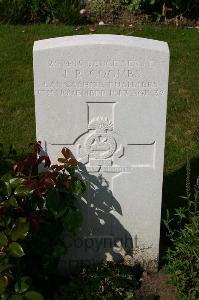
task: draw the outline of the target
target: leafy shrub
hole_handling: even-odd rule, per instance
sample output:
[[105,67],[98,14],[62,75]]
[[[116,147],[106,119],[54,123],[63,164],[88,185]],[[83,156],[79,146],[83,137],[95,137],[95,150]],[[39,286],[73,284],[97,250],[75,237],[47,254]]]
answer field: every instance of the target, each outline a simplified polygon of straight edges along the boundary
[[181,0],[177,0],[171,1],[172,0],[168,1],[168,5],[166,6],[169,6],[173,8],[176,14],[181,14],[186,16],[198,18],[199,9],[198,0],[185,0],[187,1]]
[[120,0],[93,0],[89,2],[88,7],[91,19],[95,21],[99,21],[102,20],[105,22],[114,22],[114,21],[118,16],[123,8],[122,1]]
[[188,16],[193,18],[198,16],[199,9],[198,4],[198,0],[185,0],[187,1],[181,0],[124,0],[124,2],[127,6],[130,11],[133,12],[139,10],[140,10],[147,14],[154,16],[159,20],[161,17],[165,17],[166,16],[170,17],[178,15],[183,15]]
[[[187,202],[187,206],[176,209],[174,217],[170,219],[169,213],[167,213],[167,220],[164,221],[166,228],[167,228],[169,237],[173,245],[171,249],[168,250],[167,257],[167,264],[166,269],[171,275],[172,283],[176,285],[179,291],[180,299],[188,300],[192,300],[199,299],[199,177],[195,186],[193,196],[190,192],[190,188],[189,179],[188,177],[186,186],[187,192],[187,196],[184,198]],[[187,173],[189,177],[189,167]]]
[[[70,151],[66,148],[62,149],[63,158],[59,158],[60,165],[51,165],[49,158],[44,155],[37,156],[42,150],[40,144],[32,144],[33,151],[14,165],[13,170],[13,176],[9,176],[6,180],[2,178],[0,182],[0,293],[1,299],[22,300],[42,300],[43,296],[34,289],[37,288],[45,294],[46,290],[46,284],[50,286],[55,275],[56,277],[57,266],[61,257],[66,251],[65,246],[61,238],[61,233],[75,234],[80,226],[82,218],[81,213],[77,207],[77,196],[85,191],[85,185],[76,172],[77,166],[77,162]],[[38,168],[39,164],[48,169],[38,175]]]
[[81,23],[84,19],[80,15],[80,11],[82,4],[80,0],[0,0],[0,21],[6,23],[28,23],[43,22],[48,23],[61,22],[72,25],[74,24]]
[[16,161],[18,159],[16,150],[14,146],[15,145],[10,145],[8,152],[3,146],[4,145],[0,143],[0,177],[4,175],[4,177],[6,173],[10,173],[10,170],[12,166]]
[[60,22],[68,24],[73,25],[81,23],[85,21],[84,18],[81,17],[80,12],[82,6],[79,0],[63,0],[61,1],[57,1],[54,11],[54,18],[58,20]]
[[142,4],[143,4],[143,0],[124,0],[124,2],[127,6],[128,8],[131,12],[136,11],[140,9]]
[[[76,299],[86,300],[88,299],[99,300],[97,299],[106,300],[119,299],[117,300],[127,299],[131,300],[135,299],[134,295],[135,290],[138,286],[138,281],[136,277],[132,268],[127,266],[122,265],[111,262],[104,262],[100,264],[95,266],[90,266],[82,270],[78,276],[76,276],[69,281],[68,284],[63,285],[55,295],[55,300]],[[72,298],[68,298],[69,294],[73,296]]]

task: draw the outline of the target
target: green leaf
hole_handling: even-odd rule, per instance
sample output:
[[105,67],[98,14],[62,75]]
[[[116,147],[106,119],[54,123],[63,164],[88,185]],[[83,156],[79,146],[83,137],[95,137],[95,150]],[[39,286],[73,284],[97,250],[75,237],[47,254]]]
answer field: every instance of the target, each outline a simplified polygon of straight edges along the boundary
[[[13,267],[11,266],[13,265],[9,264],[9,259],[6,257],[2,255],[0,257],[0,273],[2,273],[2,272],[11,268]],[[5,256],[5,253],[4,254]]]
[[5,276],[1,276],[0,279],[0,295],[5,291],[8,285],[8,278]]
[[32,193],[32,189],[31,191],[27,186],[20,185],[22,186],[17,186],[14,192],[15,195],[20,197],[27,196]]
[[12,242],[9,246],[8,248],[11,255],[15,257],[21,257],[25,255],[25,254],[22,247],[19,243],[15,242]]
[[[7,181],[8,182],[12,177],[13,176],[9,173],[7,173],[1,176],[1,181]],[[12,166],[15,162],[16,161],[9,161],[10,164],[11,162]]]
[[8,299],[12,300],[23,300],[24,299],[22,295],[12,295],[11,298]]
[[2,264],[2,263],[1,261],[0,268],[0,273],[13,267],[13,265],[9,264]]
[[9,227],[6,227],[4,230],[4,232],[6,236],[10,236],[11,230]]
[[24,184],[26,180],[23,178],[15,177],[17,178],[11,178],[9,181],[10,184],[12,188],[17,188],[15,187],[20,186]]
[[8,197],[10,197],[12,192],[12,189],[10,183],[6,181],[2,181],[1,184],[1,189],[4,195]]
[[79,179],[77,180],[73,180],[71,183],[71,187],[73,192],[78,195],[85,192],[86,188],[85,184],[80,180]]
[[58,158],[58,162],[65,164],[68,164],[68,160],[64,158]]
[[26,300],[44,300],[43,296],[39,293],[35,291],[30,291],[26,293],[24,297],[25,297]]
[[67,210],[68,209],[66,205],[66,201],[62,198],[61,197],[59,191],[55,189],[51,189],[47,194],[46,201],[46,206],[49,211],[57,218],[58,218],[64,215]]
[[134,299],[135,294],[134,291],[127,291],[126,294],[126,296],[125,300],[130,300]]
[[10,224],[11,220],[12,219],[8,216],[7,216],[3,217],[3,218],[0,222],[0,226],[5,227],[6,227]]
[[73,166],[69,166],[67,167],[67,171],[70,175],[74,175],[75,171],[75,167]]
[[19,293],[23,293],[27,291],[30,287],[32,282],[31,283],[31,278],[27,276],[23,276],[18,282],[17,281],[14,287],[15,291],[15,292],[21,294]]
[[9,300],[10,299],[8,293],[3,293],[5,294],[1,294],[1,296],[0,300]]
[[78,209],[74,209],[70,208],[67,214],[63,217],[62,221],[63,223],[64,229],[74,234],[78,233],[76,232],[78,231],[83,219],[81,211]]
[[13,196],[12,196],[8,199],[7,204],[8,202],[9,206],[17,208],[15,207],[18,207],[18,204],[16,198]]
[[26,218],[19,218],[16,222],[15,226],[14,227],[11,232],[11,238],[13,241],[17,241],[18,239],[22,239],[26,237],[28,233],[29,227],[29,222],[27,222]]
[[1,232],[0,235],[0,247],[6,247],[8,243],[8,240],[5,234],[6,233]]

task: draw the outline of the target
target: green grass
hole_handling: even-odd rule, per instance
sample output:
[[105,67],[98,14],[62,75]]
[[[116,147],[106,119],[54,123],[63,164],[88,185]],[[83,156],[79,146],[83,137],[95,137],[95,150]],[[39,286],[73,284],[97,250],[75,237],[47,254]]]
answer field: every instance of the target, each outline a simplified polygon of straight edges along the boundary
[[[166,174],[170,174],[182,168],[186,162],[187,154],[192,159],[199,157],[199,147],[194,139],[192,128],[199,125],[199,101],[197,97],[198,93],[199,80],[198,76],[199,64],[198,30],[194,29],[186,29],[163,27],[147,26],[142,28],[142,32],[122,27],[99,27],[95,33],[106,33],[130,35],[167,41],[169,45],[171,54],[168,107],[167,124],[167,132],[165,158],[165,168]],[[35,40],[59,36],[90,33],[88,26],[76,31],[75,27],[48,25],[39,25],[23,26],[0,26],[0,119],[1,123],[0,130],[0,142],[8,147],[12,142],[19,151],[27,144],[35,139],[35,125],[34,106],[33,85],[32,62],[32,47]]]

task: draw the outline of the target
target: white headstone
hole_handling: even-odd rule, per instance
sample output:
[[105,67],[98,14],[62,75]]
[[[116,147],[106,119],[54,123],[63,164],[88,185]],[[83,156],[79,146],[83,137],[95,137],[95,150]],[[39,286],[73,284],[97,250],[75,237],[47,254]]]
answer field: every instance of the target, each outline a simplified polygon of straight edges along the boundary
[[167,43],[148,39],[113,35],[85,35],[57,38],[38,41],[34,43],[34,73],[37,140],[40,140],[54,163],[60,155],[60,150],[65,146],[69,148],[81,163],[80,167],[87,182],[87,193],[82,200],[82,208],[84,212],[84,222],[79,236],[70,243],[66,259],[71,265],[79,263],[94,263],[103,259],[114,260],[123,260],[131,264],[137,261],[149,263],[158,262],[160,227],[163,171],[169,63],[169,51]]

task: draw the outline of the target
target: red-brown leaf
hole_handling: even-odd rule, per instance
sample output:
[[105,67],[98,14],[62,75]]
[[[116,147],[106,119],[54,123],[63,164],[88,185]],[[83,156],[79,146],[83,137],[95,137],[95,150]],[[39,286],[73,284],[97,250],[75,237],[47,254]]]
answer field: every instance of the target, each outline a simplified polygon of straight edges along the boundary
[[69,159],[70,158],[72,153],[71,152],[68,148],[64,147],[61,152],[66,159]]
[[71,182],[69,180],[65,180],[67,181],[64,181],[64,185],[68,190],[70,187]]
[[69,164],[73,166],[77,166],[78,163],[76,159],[70,159],[69,162]]
[[38,159],[38,164],[42,164],[41,163],[46,167],[50,167],[51,163],[51,162],[48,156],[40,156]]
[[13,171],[16,176],[18,176],[24,171],[25,165],[23,161],[18,161],[13,167]]

